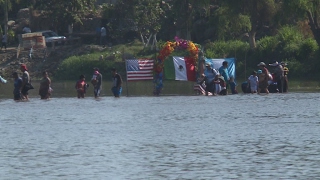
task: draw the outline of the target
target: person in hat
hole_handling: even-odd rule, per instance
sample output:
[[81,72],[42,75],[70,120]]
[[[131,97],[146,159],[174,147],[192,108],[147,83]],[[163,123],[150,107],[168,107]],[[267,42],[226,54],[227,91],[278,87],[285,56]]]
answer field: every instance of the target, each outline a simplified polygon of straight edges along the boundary
[[117,72],[116,68],[112,68],[111,70],[113,78],[113,85],[111,89],[112,93],[113,93],[114,97],[118,97],[116,98],[120,97],[122,90],[122,79],[121,77]]
[[14,96],[14,100],[17,101],[22,100],[21,92],[22,82],[22,78],[20,78],[18,73],[17,72],[13,72],[12,75],[12,76],[14,80],[14,88],[13,92]]
[[77,91],[77,97],[80,98],[84,98],[85,96],[86,90],[89,85],[85,82],[85,77],[82,73],[79,77],[79,79],[76,83],[75,87]]
[[218,89],[216,86],[216,90],[217,94],[222,95],[227,95],[227,93],[226,82],[223,76],[218,74],[217,74],[214,80],[214,83],[220,87]]
[[289,70],[287,66],[287,63],[283,62],[281,62],[282,68],[283,66],[284,75],[284,79],[283,84],[284,82],[283,87],[283,92],[288,92],[288,74]]
[[22,98],[26,100],[28,100],[28,91],[33,88],[30,82],[30,76],[28,72],[27,66],[25,64],[21,64],[20,69],[23,73],[22,78],[22,83],[21,90]]
[[206,66],[206,68],[203,75],[202,80],[201,82],[200,80],[200,84],[202,84],[204,82],[206,87],[205,88],[205,94],[207,97],[209,92],[210,92],[214,95],[216,95],[215,90],[215,85],[214,80],[215,76],[219,73],[214,69],[212,68],[210,64],[207,63],[205,66]]
[[94,69],[93,67],[94,72],[92,77],[91,82],[94,88],[94,97],[97,98],[101,95],[100,94],[102,87],[102,75],[99,71],[99,69],[95,67]]
[[39,93],[39,94],[42,100],[43,99],[49,99],[51,95],[51,80],[48,75],[48,72],[46,71],[45,70],[42,74],[43,77],[40,82]]
[[262,91],[268,94],[269,94],[269,89],[268,91],[269,82],[268,84],[269,78],[269,72],[267,68],[266,69],[266,64],[264,62],[261,62],[257,65],[259,68],[260,71],[261,69],[261,73],[259,73],[258,81],[259,79],[258,88],[258,94],[262,93],[260,92]]
[[280,64],[276,61],[275,60],[272,64],[268,64],[272,67],[273,67],[274,81],[277,82],[277,88],[280,93],[282,93],[284,88],[284,82],[283,84],[284,78],[284,73],[282,65]]

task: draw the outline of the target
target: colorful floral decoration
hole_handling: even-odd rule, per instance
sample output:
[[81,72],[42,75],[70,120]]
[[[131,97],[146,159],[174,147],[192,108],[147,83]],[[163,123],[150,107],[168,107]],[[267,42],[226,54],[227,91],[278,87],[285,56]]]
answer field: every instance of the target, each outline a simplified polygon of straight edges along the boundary
[[164,44],[157,57],[157,61],[155,63],[154,70],[155,74],[154,81],[155,86],[154,87],[154,95],[158,95],[160,94],[163,87],[163,72],[164,62],[167,57],[170,56],[171,53],[176,50],[186,50],[189,52],[189,56],[184,58],[188,59],[192,59],[197,72],[197,70],[199,49],[193,42],[175,37],[175,41],[173,42],[168,41]]

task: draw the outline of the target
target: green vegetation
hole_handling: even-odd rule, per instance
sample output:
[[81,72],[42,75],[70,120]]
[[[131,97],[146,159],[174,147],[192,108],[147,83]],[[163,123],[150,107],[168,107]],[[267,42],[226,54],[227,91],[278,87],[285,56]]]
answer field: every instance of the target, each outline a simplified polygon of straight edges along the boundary
[[[207,58],[214,58],[235,57],[237,61],[236,73],[239,78],[248,76],[251,71],[257,69],[256,64],[262,61],[269,63],[276,61],[280,62],[284,61],[288,63],[290,77],[295,78],[315,79],[320,78],[320,48],[320,1],[310,0],[218,0],[213,1],[207,0],[172,0],[168,1],[148,0],[118,0],[114,3],[97,4],[97,0],[76,0],[71,2],[63,0],[9,0],[8,6],[9,12],[9,19],[13,19],[20,8],[30,7],[30,11],[41,12],[58,32],[62,34],[69,32],[67,27],[77,27],[78,31],[88,19],[101,18],[101,26],[107,26],[109,42],[113,44],[112,50],[107,49],[102,52],[93,52],[87,55],[67,58],[54,74],[56,79],[73,79],[81,72],[87,75],[91,72],[93,66],[99,66],[104,72],[114,66],[118,68],[120,72],[125,73],[124,59],[128,58],[129,53],[131,57],[142,58],[154,58],[164,42],[173,39],[175,35],[180,38],[189,40],[201,45]],[[185,52],[177,51],[171,55],[186,56]],[[0,9],[5,10],[5,0],[0,0]],[[0,11],[0,21],[5,20],[5,11]],[[102,62],[98,60],[101,55],[105,58]],[[10,37],[14,37],[14,33],[10,32]],[[93,33],[96,27],[91,27]]]
[[54,78],[60,80],[73,80],[78,78],[80,74],[85,74],[88,78],[93,73],[92,67],[98,67],[101,72],[110,72],[111,67],[115,67],[120,74],[125,74],[125,65],[123,59],[127,56],[131,57],[135,57],[154,58],[156,52],[148,51],[144,50],[141,42],[137,41],[134,41],[130,43],[117,45],[111,48],[107,48],[102,51],[93,51],[89,54],[78,56],[73,56],[66,59],[61,63],[56,72],[54,72]]
[[[319,58],[319,48],[317,45],[315,40],[310,38],[304,38],[298,30],[293,27],[284,27],[274,36],[267,36],[257,41],[258,46],[254,51],[250,49],[249,43],[237,40],[233,41],[225,41],[209,42],[203,46],[206,58],[223,58],[234,57],[237,59],[236,64],[236,71],[238,79],[245,78],[254,70],[257,70],[257,65],[261,60],[267,63],[271,63],[274,61],[282,62],[283,61],[288,63],[290,77],[295,79],[300,78],[302,74],[304,79],[316,80],[320,74],[317,68],[320,64],[318,60]],[[56,73],[55,78],[60,79],[73,79],[78,76],[80,71],[81,72],[87,75],[92,74],[92,67],[100,67],[102,72],[106,72],[112,67],[116,67],[121,74],[125,74],[125,68],[124,59],[129,58],[125,56],[140,58],[150,58],[155,59],[159,51],[146,49],[143,44],[138,40],[132,41],[134,42],[114,46],[112,49],[107,48],[101,52],[93,52],[87,55],[69,57],[62,63]],[[174,51],[171,56],[187,56],[189,52],[185,51]],[[99,60],[101,55],[105,58],[100,62]],[[158,42],[160,47],[165,42]]]

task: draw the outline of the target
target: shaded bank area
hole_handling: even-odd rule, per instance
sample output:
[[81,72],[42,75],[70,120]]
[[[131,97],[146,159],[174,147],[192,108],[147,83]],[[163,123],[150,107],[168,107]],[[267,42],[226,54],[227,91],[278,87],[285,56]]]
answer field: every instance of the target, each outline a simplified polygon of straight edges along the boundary
[[[192,82],[174,81],[165,81],[163,90],[161,94],[162,96],[175,95],[180,95],[189,96],[196,95],[196,93],[193,89],[193,85],[196,84]],[[153,81],[141,81],[137,82],[124,82],[123,87],[122,96],[153,96]],[[52,84],[53,91],[52,96],[53,98],[58,97],[76,97],[76,93],[75,86],[76,81],[53,81]],[[320,92],[320,82],[312,81],[289,81],[289,92]],[[11,78],[7,84],[0,84],[0,98],[7,98],[11,99],[13,97],[12,93],[13,89],[13,83]],[[113,96],[111,92],[112,82],[110,81],[104,81],[102,85],[102,89],[101,96]],[[40,97],[38,94],[39,85],[39,81],[33,81],[34,89],[29,91],[29,97]],[[93,97],[93,88],[88,79],[87,82],[90,85],[87,91],[86,97]],[[241,85],[242,82],[238,82],[237,89],[240,94],[242,94]]]

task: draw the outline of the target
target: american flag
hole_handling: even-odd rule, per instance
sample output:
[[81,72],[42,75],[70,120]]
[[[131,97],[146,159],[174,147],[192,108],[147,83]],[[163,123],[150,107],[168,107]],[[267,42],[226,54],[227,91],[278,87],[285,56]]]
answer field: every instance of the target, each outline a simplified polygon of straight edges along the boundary
[[154,60],[145,60],[133,59],[131,60],[126,60],[127,72],[127,81],[131,81],[146,80],[152,80],[153,78],[153,70]]
[[[205,88],[206,88],[205,84],[194,84],[193,90],[194,88],[194,90],[197,94],[198,95],[205,95]],[[212,93],[210,92],[208,92],[208,95],[212,95]]]

